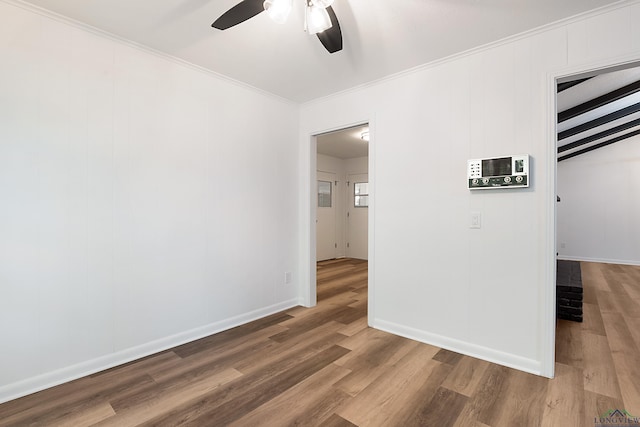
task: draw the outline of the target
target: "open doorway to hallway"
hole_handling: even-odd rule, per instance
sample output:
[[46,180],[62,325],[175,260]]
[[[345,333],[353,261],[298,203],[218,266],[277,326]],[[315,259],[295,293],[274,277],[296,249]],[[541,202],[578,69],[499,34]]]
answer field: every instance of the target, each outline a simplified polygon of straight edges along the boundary
[[[360,125],[323,134],[317,136],[316,187],[316,230],[317,294],[318,300],[324,298],[324,294],[332,291],[321,285],[326,281],[322,271],[328,267],[341,265],[346,268],[332,268],[336,273],[351,271],[355,265],[366,271],[368,256],[369,196],[369,185],[368,124]],[[336,278],[333,272],[330,280],[335,283]],[[366,279],[364,289],[366,292]]]
[[316,237],[316,261],[321,261],[346,257],[367,260],[368,234],[369,181],[368,172],[368,125],[365,124],[317,136]]

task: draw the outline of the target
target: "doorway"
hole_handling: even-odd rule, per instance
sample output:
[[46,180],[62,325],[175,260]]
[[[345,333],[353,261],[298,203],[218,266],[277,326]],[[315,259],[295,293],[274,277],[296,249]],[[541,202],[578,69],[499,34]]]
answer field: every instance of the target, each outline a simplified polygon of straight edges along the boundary
[[629,195],[638,192],[632,182],[637,182],[637,174],[633,173],[632,159],[638,156],[632,145],[640,136],[640,64],[634,63],[622,68],[616,67],[599,70],[592,73],[569,76],[559,83],[556,101],[558,115],[557,124],[557,184],[559,200],[557,204],[557,251],[560,259],[577,260],[610,261],[614,263],[625,263],[638,257],[633,248],[635,244],[634,220],[637,210]]
[[[343,260],[356,263],[367,268],[369,241],[369,208],[370,200],[369,165],[369,125],[365,123],[321,134],[315,136],[315,192],[312,196],[312,223],[315,223],[315,261],[311,267],[315,271],[321,261],[325,266],[328,260]],[[312,288],[312,295],[318,296],[316,276]]]
[[316,261],[349,257],[364,260],[368,260],[369,186],[368,167],[369,163],[368,136],[369,129],[367,124],[364,124],[322,134],[316,137],[316,198],[315,203]]
[[[631,138],[640,139],[640,65],[637,61],[621,64],[607,64],[598,69],[573,71],[555,79],[555,116],[554,155],[556,163],[555,182],[556,189],[555,210],[556,221],[554,239],[557,258],[561,262],[579,262],[582,267],[584,293],[590,290],[595,264],[584,264],[589,261],[624,264],[624,249],[637,233],[629,229],[635,221],[629,220],[635,205],[627,195],[634,193],[625,187],[638,180],[630,174],[628,149]],[[563,347],[570,335],[574,341],[583,333],[580,321],[591,323],[601,317],[597,299],[582,297],[582,286],[578,296],[559,287],[555,295],[556,316],[559,320],[555,329],[556,361],[570,365],[575,355]]]

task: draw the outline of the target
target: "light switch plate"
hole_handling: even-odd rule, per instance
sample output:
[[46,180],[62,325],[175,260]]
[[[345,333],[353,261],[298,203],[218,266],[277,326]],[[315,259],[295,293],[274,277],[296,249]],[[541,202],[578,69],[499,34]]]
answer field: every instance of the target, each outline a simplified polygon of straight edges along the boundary
[[481,227],[481,213],[479,212],[471,212],[470,221],[470,225],[469,227],[473,229],[480,229]]

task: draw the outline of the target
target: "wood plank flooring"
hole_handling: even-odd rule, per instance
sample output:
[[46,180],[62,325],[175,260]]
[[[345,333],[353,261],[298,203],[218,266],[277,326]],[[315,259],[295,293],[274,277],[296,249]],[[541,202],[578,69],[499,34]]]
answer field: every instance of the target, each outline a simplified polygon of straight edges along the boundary
[[585,323],[558,321],[556,379],[549,380],[368,328],[366,319],[367,295],[367,261],[343,259],[318,263],[318,305],[311,309],[299,307],[112,369],[0,405],[0,426],[294,426],[455,426],[459,427],[538,426],[594,426],[594,419],[610,409],[624,409],[640,417],[640,267],[582,263],[585,298]]

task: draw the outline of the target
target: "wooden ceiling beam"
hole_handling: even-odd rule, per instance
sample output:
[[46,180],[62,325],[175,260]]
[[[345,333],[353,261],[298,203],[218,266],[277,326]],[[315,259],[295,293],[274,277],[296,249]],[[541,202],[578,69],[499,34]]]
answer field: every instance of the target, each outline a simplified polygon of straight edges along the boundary
[[640,102],[598,118],[558,133],[558,141],[602,125],[640,111]]
[[640,125],[640,118],[623,124],[612,128],[581,139],[571,143],[563,145],[558,148],[558,154],[578,147],[592,142],[618,133]]
[[565,121],[600,107],[628,96],[640,91],[640,80],[635,82],[583,103],[559,113],[558,114],[558,123]]
[[579,79],[566,82],[560,83],[557,84],[557,93],[559,93],[570,88],[590,79],[594,77],[589,77],[587,78]]
[[603,142],[598,144],[593,145],[566,155],[558,157],[558,162],[595,150],[615,143],[635,136],[640,135],[640,130],[636,130],[627,134],[622,135]]

